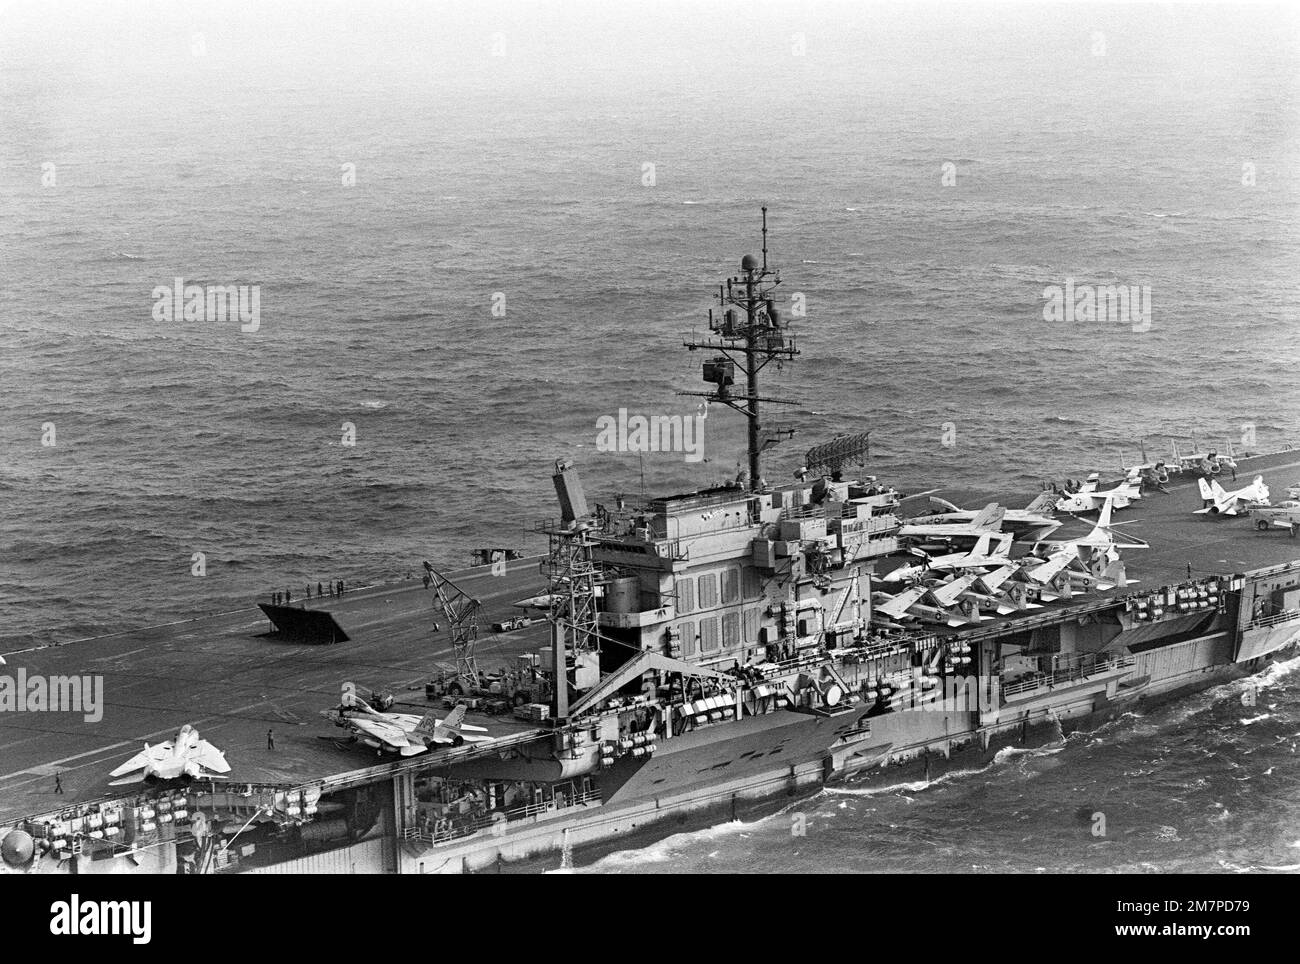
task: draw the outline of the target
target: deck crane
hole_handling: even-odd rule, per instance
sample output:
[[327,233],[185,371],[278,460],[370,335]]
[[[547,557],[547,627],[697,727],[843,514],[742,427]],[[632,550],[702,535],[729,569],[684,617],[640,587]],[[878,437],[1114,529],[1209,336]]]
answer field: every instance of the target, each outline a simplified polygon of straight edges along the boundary
[[456,664],[455,674],[445,673],[427,683],[425,689],[427,698],[450,697],[454,700],[464,697],[482,697],[506,701],[517,706],[527,703],[544,702],[551,698],[551,684],[538,669],[536,657],[522,654],[517,657],[514,665],[486,675],[479,670],[475,652],[479,631],[479,619],[482,608],[480,601],[467,593],[425,561],[426,584],[436,592],[438,608],[448,621]]
[[443,574],[437,571],[427,560],[423,565],[427,573],[428,584],[436,591],[439,608],[448,621],[456,665],[455,680],[449,684],[448,691],[455,694],[458,685],[461,693],[471,693],[480,689],[484,682],[477,665],[476,650],[479,628],[479,614],[482,608],[479,600],[470,596]]

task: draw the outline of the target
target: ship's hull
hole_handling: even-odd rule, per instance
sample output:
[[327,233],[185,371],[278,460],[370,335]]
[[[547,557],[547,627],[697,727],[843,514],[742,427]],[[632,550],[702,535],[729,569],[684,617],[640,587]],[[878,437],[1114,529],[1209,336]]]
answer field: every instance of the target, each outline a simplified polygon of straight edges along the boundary
[[603,805],[569,810],[546,821],[497,836],[487,834],[430,849],[409,848],[402,860],[403,871],[480,871],[510,865],[517,869],[556,867],[572,853],[593,860],[606,850],[639,845],[662,835],[729,819],[749,819],[787,805],[790,799],[847,778],[862,786],[899,784],[936,779],[944,773],[985,769],[1007,748],[1033,748],[1061,741],[1071,732],[1094,729],[1110,719],[1260,672],[1273,660],[1295,654],[1297,629],[1292,628],[1285,647],[1241,662],[1187,667],[1162,677],[1134,676],[1125,687],[1063,693],[1000,716],[994,724],[977,725],[975,712],[920,709],[870,716],[861,708],[837,716],[821,717],[787,711],[721,724],[666,741],[661,751],[639,766],[618,766],[600,777]]

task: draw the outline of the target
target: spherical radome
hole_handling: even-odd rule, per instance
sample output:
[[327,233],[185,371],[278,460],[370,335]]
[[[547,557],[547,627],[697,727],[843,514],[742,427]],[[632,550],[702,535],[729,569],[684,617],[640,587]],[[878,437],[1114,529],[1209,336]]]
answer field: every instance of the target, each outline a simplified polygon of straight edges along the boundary
[[23,830],[14,830],[5,835],[0,844],[0,858],[9,866],[18,867],[26,865],[31,860],[35,850],[33,838]]

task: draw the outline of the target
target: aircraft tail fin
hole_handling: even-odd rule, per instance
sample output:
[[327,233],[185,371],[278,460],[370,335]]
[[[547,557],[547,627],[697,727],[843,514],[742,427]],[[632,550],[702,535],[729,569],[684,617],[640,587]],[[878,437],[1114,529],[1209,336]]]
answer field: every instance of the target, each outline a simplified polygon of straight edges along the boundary
[[467,711],[465,704],[458,704],[441,723],[437,725],[432,735],[435,740],[446,742],[452,741],[462,736],[460,729]]
[[972,519],[971,526],[976,529],[995,529],[999,527],[1005,511],[997,502],[989,504]]
[[1050,511],[1055,507],[1056,501],[1056,496],[1052,493],[1047,491],[1042,492],[1025,507],[1025,511],[1033,513],[1038,513]]
[[1202,499],[1209,500],[1215,499],[1215,494],[1211,486],[1203,476],[1198,479],[1198,485]]
[[424,715],[412,732],[416,736],[429,738],[435,735],[439,725],[435,712],[431,711]]
[[1120,588],[1138,581],[1139,580],[1131,580],[1127,578],[1125,565],[1122,559],[1118,559],[1109,563],[1102,571],[1102,577]]

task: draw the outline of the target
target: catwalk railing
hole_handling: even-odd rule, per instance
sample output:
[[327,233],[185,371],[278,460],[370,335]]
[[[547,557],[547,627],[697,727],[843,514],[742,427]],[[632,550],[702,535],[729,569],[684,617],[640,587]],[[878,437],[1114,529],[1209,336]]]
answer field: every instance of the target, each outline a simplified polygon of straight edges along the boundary
[[1001,694],[1005,698],[1044,688],[1049,689],[1064,685],[1070,685],[1088,678],[1135,665],[1137,659],[1132,655],[1104,654],[1077,654],[1064,660],[1058,658],[1056,667],[1050,672],[1035,672],[1026,677],[1000,687]]
[[419,841],[432,845],[471,836],[483,830],[499,826],[503,828],[522,820],[534,820],[550,813],[556,813],[577,806],[599,805],[602,797],[597,789],[570,795],[562,802],[556,799],[532,803],[520,807],[489,812],[472,817],[447,819],[426,827],[408,826],[402,830],[402,839]]

